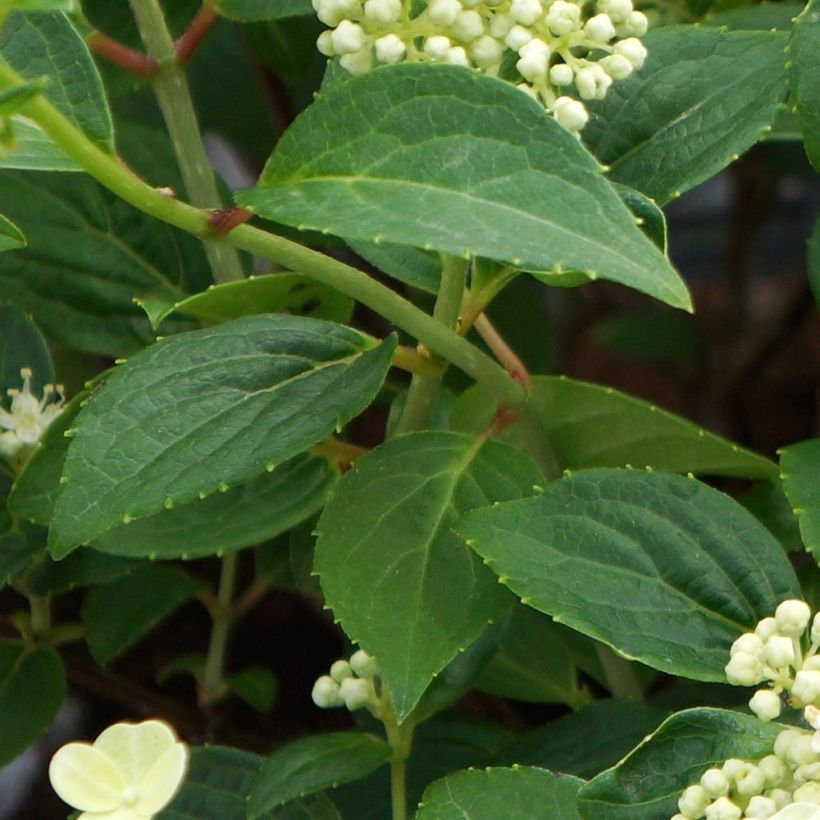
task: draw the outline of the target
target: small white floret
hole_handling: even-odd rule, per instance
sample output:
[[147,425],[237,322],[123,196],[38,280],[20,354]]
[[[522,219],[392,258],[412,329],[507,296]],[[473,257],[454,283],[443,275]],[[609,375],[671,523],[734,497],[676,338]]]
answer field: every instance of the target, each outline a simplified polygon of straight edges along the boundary
[[649,23],[646,15],[638,11],[632,11],[627,17],[623,24],[624,31],[631,36],[640,37],[647,33]]
[[456,17],[462,10],[462,4],[457,0],[431,0],[428,4],[427,11],[429,18],[436,23],[445,26],[452,24]]
[[533,25],[543,14],[543,8],[539,0],[512,0],[509,12],[510,16],[518,23],[527,26]]
[[811,610],[806,602],[798,599],[783,601],[777,608],[774,616],[780,633],[789,637],[800,637],[806,628],[811,618]]
[[613,22],[619,23],[625,21],[630,13],[634,10],[631,0],[598,0],[597,7],[599,11],[609,15]]
[[373,692],[373,687],[369,680],[357,678],[346,678],[340,685],[340,694],[347,708],[352,711],[366,707],[370,703]]
[[331,57],[335,55],[332,42],[332,31],[328,30],[324,30],[319,36],[317,40],[317,48],[319,52],[326,56]]
[[434,35],[426,39],[424,45],[423,51],[432,58],[439,60],[444,60],[448,52],[452,45],[450,39],[442,35]]
[[596,63],[580,69],[575,76],[575,84],[582,99],[592,100],[593,99],[603,99],[612,82],[612,78]]
[[335,53],[339,55],[351,54],[357,52],[362,49],[365,43],[365,34],[361,26],[348,20],[342,20],[332,33],[332,43]]
[[632,37],[621,41],[615,44],[614,49],[615,53],[625,57],[632,65],[636,69],[640,69],[643,65],[647,55],[647,51],[644,45],[636,38]]
[[316,680],[311,692],[311,697],[314,703],[320,708],[335,708],[343,705],[343,701],[339,693],[339,684],[332,678],[328,675],[323,675]]
[[473,10],[469,10],[460,12],[453,23],[450,30],[453,36],[457,39],[468,43],[484,34],[484,24],[479,13]]
[[515,21],[508,15],[504,13],[496,13],[493,17],[489,24],[489,31],[490,35],[497,39],[502,40],[506,37],[515,24]]
[[773,720],[780,716],[781,708],[781,701],[779,695],[770,689],[763,689],[756,691],[749,702],[749,707],[757,716],[760,720],[765,722]]
[[632,65],[626,58],[619,54],[611,54],[601,59],[598,63],[613,80],[622,80],[629,76],[634,70]]
[[358,51],[341,56],[339,61],[341,66],[350,73],[354,75],[359,75],[368,72],[372,67],[372,53],[370,48],[364,47]]
[[504,41],[507,46],[514,51],[518,52],[521,48],[533,39],[532,33],[526,28],[516,24],[510,30],[506,36]]
[[460,46],[456,46],[449,49],[445,58],[445,62],[455,65],[466,67],[470,67],[470,60],[464,48]]
[[380,62],[387,64],[394,64],[400,61],[404,56],[406,52],[406,45],[397,35],[391,33],[375,40],[374,45],[377,58]]
[[590,18],[584,25],[584,32],[587,38],[596,43],[608,43],[615,35],[615,28],[609,16],[606,14],[601,13]]
[[384,24],[396,22],[400,19],[402,8],[400,0],[366,0],[364,7],[364,14],[367,19],[375,22]]
[[500,63],[503,52],[502,46],[491,36],[485,35],[473,43],[470,47],[470,55],[475,63],[480,68],[485,69]]
[[551,83],[556,86],[561,87],[570,85],[573,81],[574,77],[574,73],[571,67],[564,63],[559,63],[552,66],[549,73]]
[[549,28],[553,33],[560,36],[568,34],[581,28],[581,11],[578,5],[564,0],[555,0],[550,7],[546,17],[546,21]]
[[678,800],[678,807],[681,814],[688,818],[702,817],[704,810],[710,801],[709,797],[700,785],[694,785],[686,788]]
[[708,820],[742,820],[743,811],[727,797],[721,797],[710,805],[706,807],[704,817]]
[[571,132],[576,133],[583,129],[589,118],[588,112],[583,104],[577,100],[564,96],[557,99],[553,105],[552,112],[554,117],[558,123]]

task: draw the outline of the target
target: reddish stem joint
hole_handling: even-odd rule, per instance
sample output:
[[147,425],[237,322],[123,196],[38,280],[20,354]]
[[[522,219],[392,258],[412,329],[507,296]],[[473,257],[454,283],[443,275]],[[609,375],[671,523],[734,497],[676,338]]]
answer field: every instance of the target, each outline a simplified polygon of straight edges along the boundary
[[177,40],[175,51],[177,60],[181,63],[186,63],[191,57],[207,34],[220,17],[216,12],[204,4],[199,10],[182,36]]
[[91,51],[130,72],[142,77],[148,78],[152,77],[159,67],[157,61],[100,32],[95,32],[88,37],[86,42]]
[[248,221],[253,215],[252,211],[236,206],[231,208],[217,211],[214,212],[209,219],[210,226],[215,233],[221,236],[227,235],[232,230],[236,227]]

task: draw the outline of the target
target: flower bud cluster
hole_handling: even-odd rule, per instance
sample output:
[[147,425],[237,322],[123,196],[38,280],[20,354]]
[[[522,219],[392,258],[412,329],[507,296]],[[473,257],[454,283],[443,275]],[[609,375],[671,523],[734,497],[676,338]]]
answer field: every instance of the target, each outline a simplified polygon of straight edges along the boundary
[[362,650],[357,650],[348,660],[342,659],[335,661],[331,666],[328,674],[317,678],[312,690],[312,698],[315,704],[321,708],[347,707],[351,712],[365,707],[375,714],[379,714],[381,702],[378,665],[372,657]]
[[379,64],[393,64],[401,61],[442,62],[474,68],[496,77],[501,70],[505,53],[514,52],[519,88],[544,104],[562,126],[577,134],[587,122],[589,116],[582,100],[603,99],[613,81],[624,79],[643,65],[647,52],[639,38],[647,31],[647,16],[633,8],[632,0],[597,0],[593,3],[570,0],[428,0],[426,8],[414,18],[410,13],[411,0],[311,0],[320,20],[331,28],[321,34],[316,45],[326,56],[338,56],[341,65],[352,74],[364,73]]
[[786,600],[778,606],[773,617],[767,617],[760,621],[753,632],[745,633],[732,644],[729,662],[725,668],[728,682],[735,685],[752,686],[766,682],[767,686],[756,691],[749,702],[749,707],[763,721],[773,720],[780,715],[783,702],[786,698],[793,707],[820,707],[820,657],[816,654],[820,643],[820,612],[813,617],[808,604],[800,600]]
[[[814,749],[812,733],[800,729],[790,728],[781,732],[774,742],[773,753],[755,762],[729,758],[720,768],[711,768],[704,773],[698,783],[685,789],[678,801],[678,812],[671,820],[742,820],[746,818],[760,820],[786,820],[790,818],[809,817],[816,811],[820,812],[820,751]],[[798,806],[807,807],[808,813],[799,813]]]

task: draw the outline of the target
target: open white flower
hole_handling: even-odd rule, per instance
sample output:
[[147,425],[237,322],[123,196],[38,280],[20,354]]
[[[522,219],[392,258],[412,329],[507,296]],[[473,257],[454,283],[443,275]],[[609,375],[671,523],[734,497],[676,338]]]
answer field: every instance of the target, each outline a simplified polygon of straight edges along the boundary
[[[8,431],[0,435],[0,455],[11,459],[24,447],[36,444],[53,421],[61,413],[64,402],[61,385],[48,384],[44,386],[42,398],[38,399],[32,394],[31,388],[32,372],[30,368],[22,368],[20,372],[23,384],[22,390],[10,388],[7,392],[11,399],[9,411],[0,406],[0,427]],[[56,401],[51,400],[56,396]]]
[[62,800],[81,812],[78,820],[149,820],[169,804],[184,779],[188,761],[187,747],[180,742],[167,724],[158,720],[150,720],[138,724],[118,723],[105,730],[93,743],[70,743],[58,750],[52,759],[49,770],[51,784]]

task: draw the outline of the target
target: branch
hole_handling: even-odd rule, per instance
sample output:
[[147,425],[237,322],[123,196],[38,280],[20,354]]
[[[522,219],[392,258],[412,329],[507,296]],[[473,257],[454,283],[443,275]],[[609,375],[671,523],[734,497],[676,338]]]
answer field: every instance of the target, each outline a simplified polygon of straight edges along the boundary
[[133,49],[101,32],[94,32],[86,38],[86,43],[91,51],[126,70],[141,77],[150,78],[154,76],[159,66],[158,62],[142,53]]

